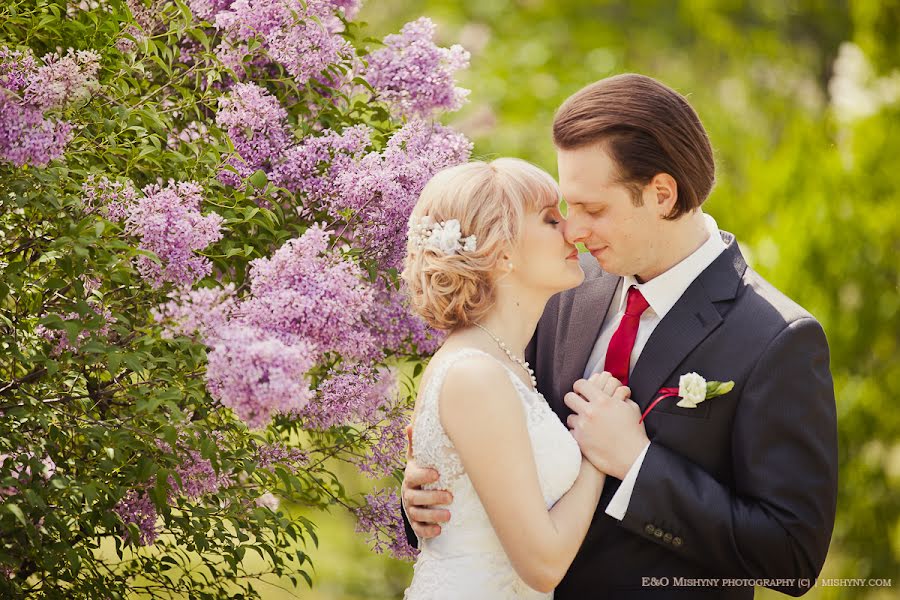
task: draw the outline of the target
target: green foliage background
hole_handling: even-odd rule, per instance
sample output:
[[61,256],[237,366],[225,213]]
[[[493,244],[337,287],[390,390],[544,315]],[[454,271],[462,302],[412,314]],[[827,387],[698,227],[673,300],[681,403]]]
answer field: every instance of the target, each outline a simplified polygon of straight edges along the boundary
[[[472,52],[472,65],[460,83],[472,90],[469,105],[450,121],[476,141],[476,156],[512,155],[527,158],[555,174],[555,157],[549,131],[558,103],[587,83],[620,72],[640,72],[660,79],[688,96],[707,128],[716,151],[718,182],[706,207],[722,228],[735,233],[752,265],[769,280],[808,309],[821,321],[829,337],[838,408],[841,476],[838,521],[823,577],[893,577],[893,586],[900,586],[900,471],[900,371],[898,367],[900,203],[896,174],[900,172],[900,103],[887,103],[873,115],[850,122],[840,121],[831,106],[828,86],[842,42],[856,43],[872,63],[874,74],[884,78],[900,72],[900,1],[762,1],[698,0],[680,2],[577,0],[382,0],[368,2],[361,15],[377,38],[424,13],[438,24],[441,44],[461,43]],[[411,572],[408,566],[362,553],[347,524],[336,518],[323,523],[317,582],[311,598],[398,598]],[[815,588],[808,598],[894,597],[892,588]],[[781,595],[762,590],[757,597],[772,598]]]

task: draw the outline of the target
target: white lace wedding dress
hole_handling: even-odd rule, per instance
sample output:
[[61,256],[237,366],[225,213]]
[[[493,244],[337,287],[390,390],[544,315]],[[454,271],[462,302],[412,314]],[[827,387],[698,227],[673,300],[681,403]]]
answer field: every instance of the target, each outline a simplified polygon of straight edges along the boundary
[[[405,600],[546,599],[554,596],[533,590],[519,577],[506,555],[477,494],[440,422],[438,400],[443,381],[451,365],[462,357],[481,355],[487,360],[498,360],[483,351],[466,348],[441,357],[441,362],[435,365],[425,388],[421,391],[420,406],[413,426],[412,443],[414,459],[420,466],[433,467],[440,473],[440,479],[425,489],[447,489],[452,493],[451,520],[443,526],[439,537],[419,541],[420,553],[414,567],[413,581],[403,596]],[[580,470],[581,453],[577,443],[540,394],[531,390],[505,365],[498,361],[507,370],[523,404],[540,485],[547,508],[552,507],[574,483]],[[484,402],[490,402],[490,390],[485,390]]]

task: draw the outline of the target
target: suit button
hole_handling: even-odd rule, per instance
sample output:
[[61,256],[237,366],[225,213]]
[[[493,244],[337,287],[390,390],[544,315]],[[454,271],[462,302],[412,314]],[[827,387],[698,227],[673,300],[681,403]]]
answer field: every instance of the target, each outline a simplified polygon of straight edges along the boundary
[[656,528],[654,532],[655,537],[660,538],[662,538],[664,533],[664,531],[658,528]]
[[655,531],[655,526],[649,523],[645,525],[645,532],[649,535],[653,535]]
[[674,537],[672,541],[673,546],[678,547],[680,547],[683,543],[683,542],[682,538],[678,537]]
[[671,533],[666,533],[663,537],[663,541],[666,543],[671,543],[673,538],[673,537]]

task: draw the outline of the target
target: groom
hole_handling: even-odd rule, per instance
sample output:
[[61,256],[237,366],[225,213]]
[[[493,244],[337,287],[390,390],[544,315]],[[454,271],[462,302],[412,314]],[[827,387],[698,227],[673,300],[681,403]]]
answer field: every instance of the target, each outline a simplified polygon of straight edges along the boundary
[[[564,232],[570,243],[582,242],[591,253],[582,255],[585,283],[551,298],[527,350],[541,392],[578,441],[588,459],[609,477],[581,550],[555,594],[557,600],[588,598],[752,598],[755,584],[798,596],[814,585],[828,550],[836,509],[837,475],[836,414],[827,343],[819,322],[748,267],[733,235],[722,231],[700,208],[714,184],[713,152],[700,120],[683,96],[651,78],[622,74],[593,84],[572,95],[559,110],[553,124],[561,188],[569,208]],[[449,502],[448,493],[420,489],[437,478],[435,472],[408,463],[402,497],[413,530],[424,538],[437,535],[450,513],[428,507]],[[673,396],[653,402],[689,372],[709,380],[735,382],[732,391],[692,406]],[[613,401],[599,392],[606,371],[631,388],[631,401]]]

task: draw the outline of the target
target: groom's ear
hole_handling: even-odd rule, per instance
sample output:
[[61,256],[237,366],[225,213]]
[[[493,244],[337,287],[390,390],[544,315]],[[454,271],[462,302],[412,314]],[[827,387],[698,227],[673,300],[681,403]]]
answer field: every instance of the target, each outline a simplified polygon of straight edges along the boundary
[[678,188],[676,180],[670,174],[662,172],[654,176],[646,188],[659,215],[664,218],[673,213],[676,207],[678,198]]

